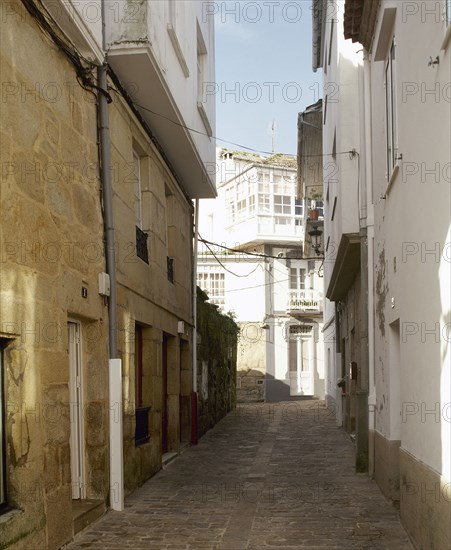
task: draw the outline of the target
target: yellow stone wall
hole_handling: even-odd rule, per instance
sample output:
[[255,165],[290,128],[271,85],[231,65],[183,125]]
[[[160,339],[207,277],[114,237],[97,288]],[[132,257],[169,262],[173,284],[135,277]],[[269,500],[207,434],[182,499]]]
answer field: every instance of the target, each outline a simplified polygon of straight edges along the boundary
[[[29,16],[18,1],[10,3],[13,9],[0,23],[0,69],[3,86],[0,107],[0,212],[1,263],[0,268],[0,339],[8,344],[4,352],[8,453],[8,500],[14,511],[0,517],[0,547],[29,548],[58,548],[72,537],[72,528],[69,371],[67,322],[72,319],[80,323],[83,377],[86,484],[86,497],[109,501],[108,412],[108,311],[104,298],[98,294],[98,273],[105,271],[104,241],[97,145],[97,116],[95,96],[78,85],[74,69]],[[182,378],[183,438],[189,438],[189,396],[191,389],[191,361],[189,340],[191,336],[192,208],[157,150],[121,96],[114,92],[110,111],[118,285],[118,343],[124,371],[124,456],[126,488],[129,492],[161,468],[162,380],[162,333],[170,335],[171,351],[168,355],[168,442],[171,450],[178,451],[180,440],[179,392]],[[150,406],[150,442],[140,447],[134,445],[135,374],[134,369],[134,322],[144,325],[144,404]],[[147,225],[150,265],[136,257],[132,166],[134,146],[142,155],[143,213]],[[175,283],[169,283],[166,273],[166,256],[175,257]],[[178,320],[185,321],[185,334],[181,337],[176,333]],[[88,290],[87,298],[82,297],[82,286]]]
[[[4,353],[5,393],[7,409],[8,474],[8,501],[16,511],[2,526],[1,545],[15,544],[18,548],[57,548],[72,537],[70,448],[70,408],[67,322],[70,318],[80,321],[84,392],[83,415],[85,435],[87,497],[106,499],[108,494],[107,308],[98,293],[98,273],[104,271],[103,232],[98,171],[96,112],[95,97],[77,84],[75,72],[65,57],[49,41],[19,4],[9,2],[19,10],[2,18],[0,65],[2,83],[0,152],[1,174],[0,205],[1,217],[0,336],[9,341]],[[82,287],[87,288],[87,298],[82,298]]]
[[[180,442],[180,377],[188,378],[189,388],[181,392],[187,397],[191,390],[191,360],[185,362],[181,368],[180,348],[187,345],[191,334],[192,316],[191,308],[192,238],[192,203],[186,199],[165,162],[125,102],[115,95],[110,111],[111,155],[112,160],[117,250],[119,352],[123,360],[124,382],[124,473],[126,491],[132,490],[161,468],[162,445],[162,357],[163,333],[169,336],[168,369],[168,450],[178,451]],[[150,406],[150,442],[136,448],[134,441],[135,427],[135,348],[134,336],[135,322],[144,327],[143,340],[143,406]],[[133,163],[133,150],[140,155],[142,203],[142,228],[148,235],[149,265],[135,255],[135,229]],[[167,255],[175,259],[174,284],[167,280]],[[185,322],[186,334],[180,339],[177,324],[181,320]],[[183,422],[189,426],[189,406],[184,402]]]

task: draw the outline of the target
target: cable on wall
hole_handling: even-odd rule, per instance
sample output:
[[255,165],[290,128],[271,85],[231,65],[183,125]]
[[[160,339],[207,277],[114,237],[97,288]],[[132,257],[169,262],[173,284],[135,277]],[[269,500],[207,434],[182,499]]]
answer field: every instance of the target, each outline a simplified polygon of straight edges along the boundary
[[199,240],[200,240],[205,243],[207,247],[210,251],[213,256],[223,269],[236,277],[245,278],[249,276],[257,270],[262,265],[258,264],[257,264],[255,268],[251,270],[248,274],[238,274],[232,271],[224,265],[214,252],[205,241],[202,240],[199,234]]
[[[80,86],[87,91],[95,95],[94,90],[106,96],[109,104],[113,101],[109,93],[95,84],[92,70],[100,66],[84,57],[77,49],[71,40],[63,33],[58,24],[42,2],[42,0],[38,0],[42,11],[33,0],[21,0],[25,8],[38,25],[43,32],[68,59],[75,69],[77,81]],[[60,36],[54,29],[59,28],[62,36]]]

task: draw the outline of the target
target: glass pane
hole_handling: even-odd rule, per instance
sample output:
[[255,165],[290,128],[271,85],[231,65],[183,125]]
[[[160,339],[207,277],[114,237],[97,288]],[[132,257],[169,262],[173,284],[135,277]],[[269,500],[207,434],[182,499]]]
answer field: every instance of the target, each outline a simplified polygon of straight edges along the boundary
[[289,280],[290,286],[290,290],[296,290],[297,288],[297,272],[296,268],[290,268],[290,282]]
[[258,191],[261,193],[269,193],[269,182],[266,182],[260,181],[258,185]]
[[259,197],[259,212],[261,213],[265,213],[269,214],[270,212],[270,196],[268,195],[264,195],[260,194]]
[[305,288],[306,270],[301,268],[299,271],[300,290]]
[[304,215],[303,214],[303,201],[300,199],[295,199],[295,215],[300,216]]

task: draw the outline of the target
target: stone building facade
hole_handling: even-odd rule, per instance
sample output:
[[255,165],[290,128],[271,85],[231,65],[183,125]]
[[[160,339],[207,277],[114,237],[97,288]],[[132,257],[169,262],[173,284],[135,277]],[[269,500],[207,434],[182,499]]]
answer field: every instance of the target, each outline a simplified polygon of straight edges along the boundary
[[[181,127],[174,131],[174,144],[170,142],[171,130],[155,126],[137,106],[119,60],[116,72],[109,66],[108,88],[101,90],[99,66],[104,63],[101,2],[89,3],[100,10],[87,18],[81,3],[67,14],[68,2],[13,1],[1,4],[0,65],[2,81],[0,137],[1,144],[0,231],[1,256],[0,275],[0,548],[59,548],[90,520],[110,506],[120,510],[125,496],[161,468],[166,453],[177,453],[183,443],[191,441],[193,392],[192,345],[193,326],[193,199],[215,194],[214,184],[204,168],[214,147],[204,124],[214,125],[214,108],[198,104],[197,52],[188,47],[189,36],[203,36],[204,78],[212,67],[213,24],[201,20],[197,1],[181,18],[182,2],[174,13],[167,2],[159,2],[160,18],[177,29],[163,28],[152,44],[167,57],[153,62],[166,65],[166,81],[143,100],[158,111],[165,101],[175,105],[183,97],[178,116],[203,129],[205,134],[189,138]],[[115,257],[114,272],[109,271],[106,256],[106,209],[105,173],[110,174]],[[108,129],[100,113],[102,96],[108,100]],[[110,166],[101,165],[102,147],[110,150]],[[120,19],[127,19],[127,2],[118,2]],[[111,332],[117,337],[117,354],[111,355]],[[113,282],[117,315],[111,323]],[[107,21],[109,35],[114,35],[114,18]],[[107,144],[100,136],[107,129]]]
[[[86,474],[84,481],[85,498],[107,501],[109,492],[108,463],[108,353],[107,344],[108,310],[98,291],[98,274],[105,271],[103,247],[103,223],[99,191],[96,98],[78,85],[73,67],[47,39],[33,19],[19,2],[10,3],[11,13],[2,18],[1,41],[1,76],[4,83],[1,110],[1,225],[2,261],[0,275],[2,366],[5,441],[2,451],[6,472],[3,482],[3,501],[13,510],[0,519],[0,546],[5,547],[15,543],[16,548],[57,548],[72,537],[72,484],[70,435],[75,423],[70,377],[69,356],[79,355],[84,369],[80,390],[84,397],[79,414],[83,424],[84,463]],[[77,333],[69,331],[70,324],[77,326]]]

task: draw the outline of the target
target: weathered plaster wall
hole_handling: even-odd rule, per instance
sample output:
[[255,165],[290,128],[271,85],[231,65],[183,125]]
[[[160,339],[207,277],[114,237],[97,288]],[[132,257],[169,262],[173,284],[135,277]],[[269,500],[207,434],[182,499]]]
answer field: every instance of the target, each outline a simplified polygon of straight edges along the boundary
[[[435,11],[427,18],[424,11],[410,16],[395,0],[383,0],[375,30],[374,44],[386,58],[394,38],[396,51],[396,142],[397,167],[389,181],[387,177],[387,138],[386,121],[379,113],[385,113],[385,81],[386,59],[371,64],[373,156],[373,194],[375,201],[375,305],[375,374],[377,387],[376,448],[380,458],[376,468],[377,481],[383,489],[391,485],[395,468],[399,473],[399,493],[402,521],[419,548],[446,548],[450,546],[449,515],[450,500],[442,490],[451,479],[450,426],[445,407],[450,401],[449,323],[450,319],[449,291],[450,275],[447,248],[450,238],[450,185],[449,162],[450,140],[449,123],[450,41],[445,42],[446,26],[442,15],[445,2],[433,4]],[[394,21],[388,36],[382,26],[385,9],[393,9]],[[432,66],[417,60],[439,56],[439,64]],[[432,217],[427,208],[434,203]]]
[[237,385],[237,398],[238,402],[257,402],[264,401],[265,397],[266,352],[266,343],[267,331],[261,327],[261,323],[257,322],[238,322],[240,329],[237,354],[237,377],[240,381]]

